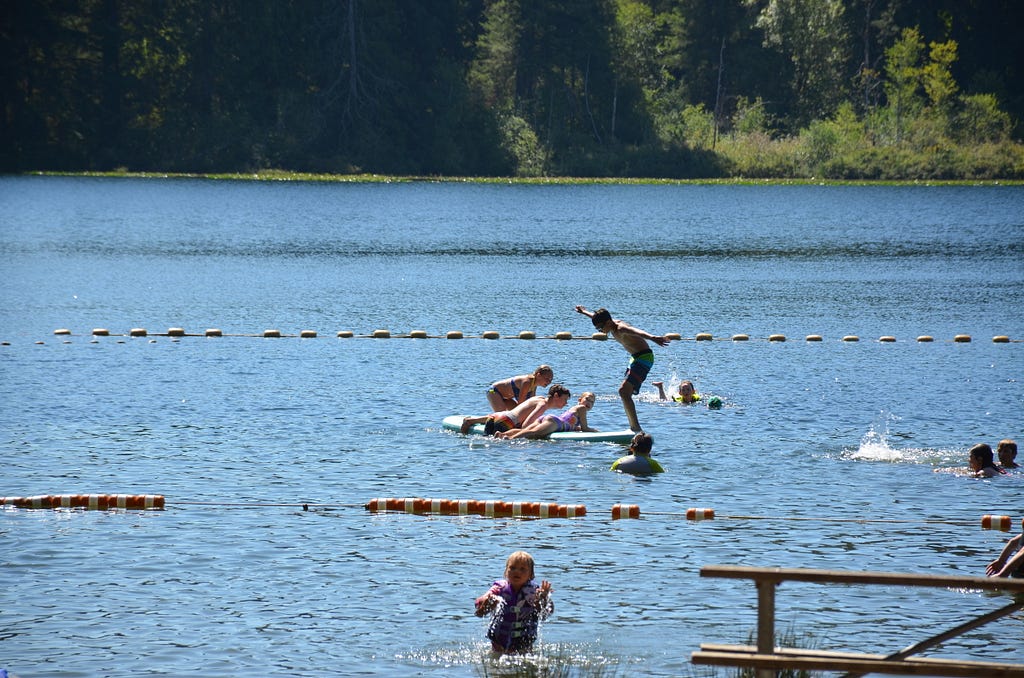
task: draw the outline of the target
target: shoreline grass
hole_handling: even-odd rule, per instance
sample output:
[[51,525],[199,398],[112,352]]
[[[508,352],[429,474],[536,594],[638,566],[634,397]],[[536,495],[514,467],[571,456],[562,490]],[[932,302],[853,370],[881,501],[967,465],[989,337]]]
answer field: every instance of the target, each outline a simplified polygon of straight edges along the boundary
[[145,179],[197,179],[231,181],[350,183],[460,183],[546,185],[662,185],[801,186],[1024,186],[1024,179],[962,179],[848,180],[812,178],[750,178],[740,177],[693,179],[640,178],[624,177],[470,177],[448,176],[402,176],[398,175],[310,173],[268,169],[252,172],[208,173],[137,171],[120,170],[114,171],[35,171],[19,173],[10,176],[48,176]]

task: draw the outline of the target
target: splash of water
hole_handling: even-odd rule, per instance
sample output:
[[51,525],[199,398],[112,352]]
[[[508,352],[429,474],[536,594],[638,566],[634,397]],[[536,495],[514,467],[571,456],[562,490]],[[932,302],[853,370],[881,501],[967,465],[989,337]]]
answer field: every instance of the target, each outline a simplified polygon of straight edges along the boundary
[[877,461],[895,463],[946,463],[953,462],[959,454],[955,451],[930,449],[915,447],[896,447],[891,439],[911,437],[905,434],[895,433],[890,428],[902,420],[901,418],[883,409],[862,438],[857,449],[849,452],[849,458],[858,460]]

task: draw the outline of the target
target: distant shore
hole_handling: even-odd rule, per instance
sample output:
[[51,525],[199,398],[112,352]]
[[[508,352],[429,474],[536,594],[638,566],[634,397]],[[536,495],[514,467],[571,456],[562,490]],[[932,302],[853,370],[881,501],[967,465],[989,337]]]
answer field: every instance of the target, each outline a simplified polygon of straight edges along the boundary
[[633,185],[755,185],[890,186],[998,186],[1023,186],[1023,179],[888,180],[844,180],[809,178],[770,179],[734,177],[729,178],[684,179],[592,177],[479,177],[431,176],[400,176],[373,174],[335,174],[296,172],[280,170],[261,170],[253,172],[209,173],[151,172],[118,171],[102,172],[87,171],[81,172],[36,171],[23,173],[19,176],[65,176],[123,178],[169,178],[250,181],[291,181],[337,183],[466,183],[499,184],[575,185],[610,184]]

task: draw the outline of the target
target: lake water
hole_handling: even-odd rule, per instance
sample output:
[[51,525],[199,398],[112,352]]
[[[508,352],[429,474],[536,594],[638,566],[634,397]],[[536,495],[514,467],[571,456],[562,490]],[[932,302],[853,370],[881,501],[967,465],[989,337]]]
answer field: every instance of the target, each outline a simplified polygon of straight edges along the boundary
[[[1024,473],[982,480],[962,476],[969,446],[1024,434],[1024,187],[617,186],[259,183],[196,180],[0,177],[0,376],[6,386],[0,416],[0,494],[162,493],[164,512],[0,510],[0,667],[17,676],[254,675],[503,675],[518,663],[493,661],[471,601],[501,575],[506,555],[521,548],[535,555],[538,577],[552,582],[556,607],[527,666],[566,666],[576,675],[706,675],[688,659],[702,642],[745,643],[755,629],[756,592],[752,583],[699,578],[702,565],[725,564],[979,575],[1011,534],[980,529],[983,514],[1024,516]],[[607,471],[621,445],[466,438],[439,429],[445,415],[486,412],[485,386],[547,362],[572,393],[597,392],[591,425],[614,430],[627,424],[616,391],[628,357],[615,342],[596,341],[574,306],[602,307],[645,330],[684,337],[661,349],[637,409],[666,474],[644,480]],[[889,653],[1008,602],[1004,596],[976,591],[785,584],[778,590],[778,628],[819,649]],[[584,503],[585,518],[529,520],[368,513],[362,506],[375,496]],[[1024,662],[1024,615],[1017,614],[930,651],[929,656]],[[683,378],[726,403],[721,411],[658,402],[650,381],[673,387]],[[639,504],[640,520],[610,520],[615,503]],[[715,508],[715,520],[686,521],[692,507]],[[225,337],[164,336],[174,326],[196,336],[217,327]]]

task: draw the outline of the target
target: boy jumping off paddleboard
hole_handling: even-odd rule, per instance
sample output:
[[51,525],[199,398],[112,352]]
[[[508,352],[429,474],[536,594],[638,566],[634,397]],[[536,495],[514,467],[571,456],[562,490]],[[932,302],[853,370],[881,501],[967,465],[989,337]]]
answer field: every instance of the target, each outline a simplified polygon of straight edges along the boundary
[[654,354],[647,341],[651,341],[660,346],[668,345],[669,339],[665,336],[657,336],[632,326],[623,321],[614,319],[606,309],[601,308],[596,311],[588,311],[585,307],[578,305],[574,310],[590,318],[595,328],[611,336],[622,345],[631,357],[625,373],[625,378],[618,391],[632,431],[641,433],[642,429],[638,421],[633,397],[639,390],[654,362]]

